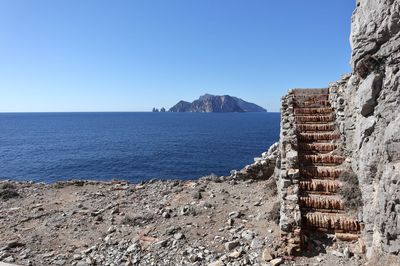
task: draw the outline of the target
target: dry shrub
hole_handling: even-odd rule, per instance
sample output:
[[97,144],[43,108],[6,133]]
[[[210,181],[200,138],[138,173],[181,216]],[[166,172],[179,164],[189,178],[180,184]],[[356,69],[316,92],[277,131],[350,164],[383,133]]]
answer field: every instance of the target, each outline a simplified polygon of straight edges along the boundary
[[0,190],[11,189],[15,190],[16,188],[15,184],[11,183],[4,183],[0,185]]
[[61,189],[65,187],[66,187],[66,183],[64,182],[58,182],[53,185],[55,189]]
[[268,179],[265,184],[266,191],[265,195],[267,196],[265,197],[273,197],[277,195],[277,186],[275,180],[272,178]]
[[277,224],[279,224],[280,218],[280,203],[281,202],[278,201],[274,202],[274,203],[270,213],[270,220],[274,221]]
[[339,176],[339,180],[344,184],[340,188],[338,192],[342,197],[344,201],[346,207],[347,209],[357,211],[363,205],[362,200],[362,196],[361,191],[359,185],[358,179],[356,175],[353,171],[349,170],[344,172]]
[[0,199],[4,201],[6,201],[12,198],[15,198],[19,196],[17,189],[15,185],[11,183],[4,183],[0,185]]
[[121,224],[133,226],[141,226],[149,224],[149,223],[155,218],[151,215],[136,216],[134,217],[127,215],[121,220]]

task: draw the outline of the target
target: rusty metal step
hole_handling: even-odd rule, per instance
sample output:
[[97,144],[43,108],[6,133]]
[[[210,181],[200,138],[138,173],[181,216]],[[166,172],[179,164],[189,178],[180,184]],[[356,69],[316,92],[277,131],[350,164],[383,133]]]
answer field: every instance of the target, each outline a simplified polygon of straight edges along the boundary
[[361,229],[360,224],[357,220],[346,215],[344,203],[340,196],[336,194],[343,183],[336,180],[343,171],[339,166],[345,161],[345,157],[337,155],[333,155],[332,152],[338,149],[341,135],[336,131],[335,114],[329,102],[329,89],[305,89],[305,90],[293,90],[294,108],[294,114],[296,126],[298,145],[298,158],[300,175],[299,186],[299,203],[302,215],[302,228],[327,232],[344,233],[346,234],[359,233]]
[[306,108],[294,108],[294,114],[297,115],[317,115],[326,114],[330,114],[334,111],[333,110],[332,108],[314,108],[308,107]]
[[345,157],[336,155],[324,154],[320,154],[318,155],[299,155],[299,161],[300,165],[302,163],[320,164],[337,165],[344,163]]
[[326,141],[336,140],[340,138],[340,134],[336,132],[326,132],[322,133],[298,133],[298,137],[299,141],[307,142]]
[[334,131],[336,129],[336,125],[333,123],[323,123],[321,124],[297,124],[296,127],[298,131],[303,133],[310,132],[330,131]]
[[[335,233],[336,240],[337,239],[343,241],[355,241],[359,239],[359,234],[355,233],[357,234],[351,233],[337,233],[339,232]],[[362,229],[362,225],[360,224],[361,229]]]
[[302,104],[298,103],[297,102],[297,106],[300,107],[330,107],[331,105],[329,100],[324,100],[310,99],[312,100],[308,100],[301,103]]
[[294,98],[294,106],[298,108],[304,108],[309,107],[307,108],[316,107],[329,107],[331,106],[327,95],[321,95],[317,96],[311,96],[307,97],[307,96],[302,97],[298,97]]
[[334,116],[332,115],[317,115],[319,116],[311,115],[299,115],[294,117],[297,124],[306,123],[314,124],[319,123],[323,123],[334,122]]
[[325,101],[329,101],[329,94],[317,94],[309,95],[303,94],[301,95],[295,95],[293,99],[294,99],[296,103],[301,104],[307,102],[312,102]]
[[325,153],[330,152],[338,148],[337,144],[329,143],[298,143],[298,145],[299,153],[304,152],[314,152]]
[[314,209],[318,209],[335,210],[344,210],[344,203],[339,196],[332,195],[309,195],[307,196],[301,196],[299,199],[299,203],[301,207],[304,207]]
[[299,186],[300,190],[305,191],[309,193],[324,193],[329,194],[336,193],[338,189],[341,185],[341,182],[337,181],[321,179],[310,179],[308,180],[302,180],[299,182]]
[[304,178],[315,178],[332,180],[338,178],[343,171],[341,168],[327,167],[321,167],[310,166],[306,167],[302,167],[299,169],[300,175]]
[[302,215],[302,219],[303,225],[310,228],[321,229],[325,229],[329,231],[342,232],[359,232],[361,228],[360,223],[355,219],[348,217],[344,214],[337,214],[318,212],[307,212]]
[[312,99],[322,99],[327,100],[329,99],[329,95],[328,93],[324,93],[306,94],[302,93],[304,94],[299,93],[294,95],[294,99],[298,100],[307,99],[307,100]]
[[322,94],[325,95],[329,95],[329,88],[294,88],[296,89],[292,89],[292,93],[296,96],[303,95],[318,95]]

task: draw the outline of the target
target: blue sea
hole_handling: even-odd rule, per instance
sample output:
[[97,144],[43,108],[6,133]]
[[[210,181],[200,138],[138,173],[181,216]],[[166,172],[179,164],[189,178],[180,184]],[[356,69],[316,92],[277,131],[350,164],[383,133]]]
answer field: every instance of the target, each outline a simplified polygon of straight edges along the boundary
[[0,179],[31,180],[38,182],[52,182],[73,179],[93,179],[100,180],[123,179],[135,182],[153,178],[166,179],[170,178],[185,179],[193,179],[213,173],[217,175],[229,175],[231,169],[240,169],[245,165],[253,162],[253,158],[258,156],[279,139],[280,113],[135,113],[0,113]]

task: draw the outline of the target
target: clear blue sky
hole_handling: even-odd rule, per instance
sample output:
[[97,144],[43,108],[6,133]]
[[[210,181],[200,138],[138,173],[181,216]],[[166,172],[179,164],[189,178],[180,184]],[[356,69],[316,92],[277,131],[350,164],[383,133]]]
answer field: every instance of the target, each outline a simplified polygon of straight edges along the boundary
[[349,72],[350,49],[349,40],[351,14],[355,6],[355,1],[349,0],[324,1],[318,0],[155,0],[34,0],[0,0],[0,112],[31,111],[147,111],[154,107],[170,107],[181,99],[191,101],[204,93],[233,95],[258,104],[272,111],[279,111],[280,98],[290,87],[325,87],[330,82],[338,79],[341,74]]

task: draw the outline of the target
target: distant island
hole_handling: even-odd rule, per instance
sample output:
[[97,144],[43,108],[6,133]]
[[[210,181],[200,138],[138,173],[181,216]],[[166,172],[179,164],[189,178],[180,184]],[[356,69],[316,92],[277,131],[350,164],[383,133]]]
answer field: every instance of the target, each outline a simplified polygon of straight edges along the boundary
[[198,99],[192,102],[180,101],[175,105],[169,109],[169,112],[205,112],[209,113],[216,112],[267,112],[267,110],[253,103],[247,102],[239,98],[227,95],[218,96],[218,95],[205,94]]

